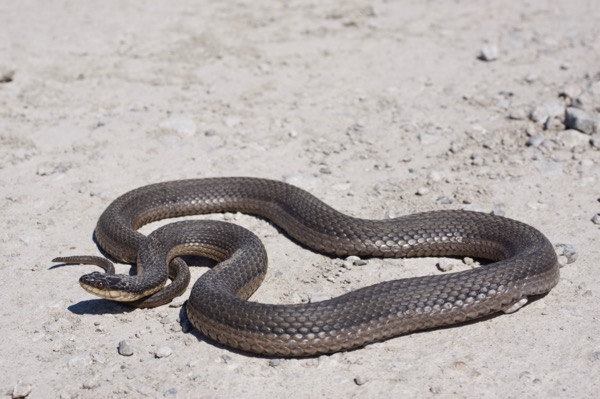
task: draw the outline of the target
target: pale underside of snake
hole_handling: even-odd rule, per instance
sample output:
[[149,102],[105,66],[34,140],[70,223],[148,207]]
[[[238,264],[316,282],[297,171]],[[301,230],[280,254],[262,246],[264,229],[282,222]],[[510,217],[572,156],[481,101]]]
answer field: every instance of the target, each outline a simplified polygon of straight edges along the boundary
[[[107,273],[94,272],[81,277],[80,283],[89,292],[111,300],[126,301],[136,307],[151,307],[163,304],[184,292],[189,282],[189,269],[179,256],[188,255],[204,256],[220,262],[196,280],[186,305],[187,316],[192,324],[205,335],[225,345],[254,353],[284,356],[307,356],[351,349],[413,331],[462,322],[501,311],[510,312],[525,304],[528,297],[548,293],[559,281],[559,266],[555,251],[546,237],[533,227],[511,219],[483,213],[459,210],[432,211],[386,220],[364,220],[342,214],[300,188],[278,181],[245,177],[183,180],[154,184],[133,190],[116,199],[101,215],[95,231],[97,242],[106,253],[117,260],[136,264],[137,274],[133,276],[114,274],[112,263],[102,258],[81,256],[56,258],[56,261],[97,264],[103,267]],[[284,230],[289,236],[315,251],[335,257],[354,255],[365,257],[423,257],[468,256],[492,260],[490,264],[470,270],[442,275],[417,277],[384,282],[320,302],[285,305],[264,304],[248,301],[265,277],[267,270],[267,254],[260,240],[252,233],[237,225],[214,221],[185,221],[170,224],[156,230],[147,237],[137,231],[142,225],[165,218],[221,212],[242,212],[267,219]],[[173,282],[165,286],[170,276]]]

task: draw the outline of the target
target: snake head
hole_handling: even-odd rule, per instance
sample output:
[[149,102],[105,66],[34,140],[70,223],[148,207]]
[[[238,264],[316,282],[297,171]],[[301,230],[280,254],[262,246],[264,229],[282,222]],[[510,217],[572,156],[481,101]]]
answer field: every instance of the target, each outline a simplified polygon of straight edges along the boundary
[[130,294],[125,290],[127,285],[125,281],[128,276],[115,275],[98,272],[97,271],[81,276],[79,280],[81,286],[87,291],[102,298],[120,301],[131,301],[137,298],[130,298]]

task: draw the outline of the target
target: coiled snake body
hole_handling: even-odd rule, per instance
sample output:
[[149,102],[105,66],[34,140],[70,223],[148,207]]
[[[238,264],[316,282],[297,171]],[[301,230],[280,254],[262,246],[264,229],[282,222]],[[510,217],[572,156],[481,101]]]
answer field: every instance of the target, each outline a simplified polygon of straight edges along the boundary
[[[200,277],[194,286],[186,306],[188,318],[202,333],[226,345],[256,353],[287,356],[302,356],[346,350],[416,330],[457,323],[501,311],[511,311],[525,303],[528,296],[546,293],[557,284],[559,277],[557,257],[551,244],[545,236],[531,226],[507,218],[469,211],[438,211],[421,213],[388,220],[364,220],[342,214],[303,190],[282,182],[253,178],[215,178],[176,181],[154,184],[133,190],[116,199],[100,217],[95,232],[98,243],[112,257],[128,263],[137,262],[137,276],[115,275],[108,261],[103,266],[109,273],[92,273],[81,277],[80,282],[89,291],[109,299],[131,301],[137,306],[153,306],[167,302],[185,290],[189,280],[188,268],[177,256],[186,254],[207,256],[220,263]],[[246,301],[263,281],[267,268],[267,255],[259,239],[244,228],[223,222],[209,221],[183,221],[164,226],[146,237],[136,230],[144,224],[164,218],[197,214],[238,211],[266,218],[285,230],[292,238],[321,253],[342,257],[353,255],[370,257],[467,256],[489,259],[496,262],[471,270],[439,276],[426,276],[385,282],[351,292],[333,299],[314,303],[287,305],[272,305]],[[56,259],[67,262],[100,263],[96,258],[73,257]],[[169,274],[173,274],[174,282],[163,288]]]

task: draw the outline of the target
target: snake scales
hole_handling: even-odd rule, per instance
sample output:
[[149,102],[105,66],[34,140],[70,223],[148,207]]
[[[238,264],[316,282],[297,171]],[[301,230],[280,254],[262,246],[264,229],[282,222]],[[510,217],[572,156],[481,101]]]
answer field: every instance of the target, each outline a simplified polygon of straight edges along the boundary
[[[528,296],[546,293],[557,284],[559,277],[558,261],[552,245],[542,233],[530,226],[511,219],[470,211],[438,211],[421,213],[388,220],[365,220],[343,215],[304,190],[282,182],[253,178],[213,178],[165,182],[142,187],[120,196],[101,215],[95,231],[97,242],[106,253],[120,261],[137,264],[137,276],[115,275],[110,262],[96,257],[62,257],[55,261],[93,263],[102,266],[108,273],[95,272],[81,277],[80,282],[90,292],[113,300],[132,301],[134,306],[156,306],[167,302],[185,290],[189,281],[188,267],[178,256],[188,254],[205,256],[221,262],[200,277],[193,287],[186,308],[190,322],[205,335],[226,345],[256,353],[287,356],[302,356],[346,350],[416,330],[457,323],[501,311],[512,311],[524,304]],[[187,215],[238,211],[266,218],[285,230],[292,238],[321,253],[342,257],[349,255],[387,257],[447,256],[468,256],[488,259],[496,262],[475,269],[439,276],[428,276],[390,281],[363,288],[323,302],[288,305],[274,305],[251,302],[247,300],[263,281],[267,268],[267,255],[259,239],[241,226],[215,221],[183,221],[164,226],[146,237],[135,230],[143,225],[160,219]],[[174,281],[164,286],[170,274]]]

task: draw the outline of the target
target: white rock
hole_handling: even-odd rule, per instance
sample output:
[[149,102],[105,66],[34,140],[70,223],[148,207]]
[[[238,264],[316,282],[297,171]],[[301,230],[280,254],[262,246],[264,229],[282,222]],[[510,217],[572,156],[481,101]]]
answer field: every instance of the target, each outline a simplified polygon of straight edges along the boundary
[[165,346],[157,349],[157,350],[155,353],[155,357],[158,358],[164,358],[169,357],[172,353],[173,352],[171,348],[166,346]]
[[497,59],[499,55],[499,51],[497,45],[493,44],[487,44],[482,47],[480,51],[479,58],[480,59],[484,61],[493,61]]
[[166,130],[171,131],[179,135],[186,137],[190,137],[194,136],[198,128],[192,118],[184,115],[174,115],[162,121],[159,125],[160,128]]
[[32,384],[26,381],[21,380],[20,379],[14,387],[12,393],[12,397],[13,399],[20,398],[24,398],[28,396],[31,392],[32,390]]

